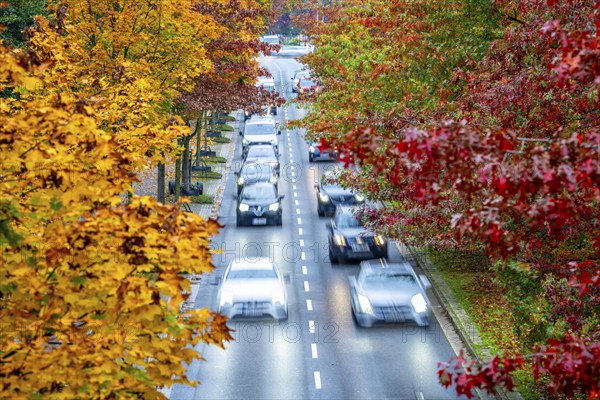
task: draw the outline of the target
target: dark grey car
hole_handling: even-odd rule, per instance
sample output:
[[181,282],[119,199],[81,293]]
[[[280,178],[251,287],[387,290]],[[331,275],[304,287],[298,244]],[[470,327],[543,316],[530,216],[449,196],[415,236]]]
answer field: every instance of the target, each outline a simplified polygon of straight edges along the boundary
[[265,225],[269,224],[276,225],[282,225],[282,213],[281,200],[285,197],[282,195],[278,195],[277,186],[271,183],[257,183],[245,186],[238,197],[237,206],[237,215],[236,222],[237,226],[248,225]]
[[317,186],[315,184],[317,200],[317,212],[319,216],[332,215],[339,205],[359,205],[365,202],[364,196],[353,192],[332,181],[336,171],[330,171],[322,176],[321,181]]
[[327,225],[329,232],[328,238],[329,246],[329,257],[332,264],[351,259],[387,258],[388,254],[388,240],[382,235],[376,234],[372,231],[364,227],[360,219],[357,208],[349,206],[338,206],[333,219]]

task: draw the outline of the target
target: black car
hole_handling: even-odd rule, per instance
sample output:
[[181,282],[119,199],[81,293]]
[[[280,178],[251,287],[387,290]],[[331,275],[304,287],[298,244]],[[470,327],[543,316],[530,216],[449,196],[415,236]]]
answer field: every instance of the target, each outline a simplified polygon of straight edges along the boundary
[[346,189],[332,180],[335,178],[335,171],[329,171],[322,176],[320,184],[316,185],[315,184],[317,200],[317,212],[319,216],[329,215],[334,213],[338,205],[358,205],[364,203],[364,196]]
[[364,227],[360,219],[360,213],[358,208],[349,206],[338,206],[334,218],[327,225],[329,232],[328,238],[329,244],[329,257],[332,264],[349,259],[358,259],[387,258],[388,254],[388,249],[387,238],[381,235],[376,234],[372,231]]
[[280,168],[280,162],[279,162],[277,149],[275,146],[268,144],[255,144],[248,147],[248,151],[245,156],[244,161],[246,163],[253,162],[258,163],[269,164],[273,166],[276,172],[279,176]]
[[238,172],[236,172],[237,180],[237,193],[240,194],[244,186],[259,182],[268,182],[277,185],[278,179],[278,174],[276,168],[276,166],[268,162],[258,162],[250,161],[244,163]]
[[240,195],[238,196],[236,226],[249,225],[265,225],[269,224],[278,225],[282,225],[282,213],[281,200],[285,197],[278,194],[277,186],[271,183],[256,183],[244,187]]
[[338,155],[337,148],[333,151],[327,150],[321,151],[319,148],[319,142],[313,142],[307,142],[309,145],[309,152],[308,154],[309,158],[309,162],[314,162],[319,160],[334,161],[336,160]]

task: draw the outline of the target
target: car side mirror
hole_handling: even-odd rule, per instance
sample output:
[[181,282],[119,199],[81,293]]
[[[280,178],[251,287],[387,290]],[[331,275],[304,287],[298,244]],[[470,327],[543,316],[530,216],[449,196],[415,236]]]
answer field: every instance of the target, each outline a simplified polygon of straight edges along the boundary
[[239,134],[240,136],[244,134],[243,133],[242,131],[239,131]]
[[431,283],[428,278],[424,275],[419,275],[419,277],[422,283],[425,288],[426,289],[428,289],[432,287]]
[[283,200],[285,197],[285,195],[280,195],[279,198],[281,200]]
[[278,130],[277,133],[279,135],[283,134],[282,133],[281,130]]

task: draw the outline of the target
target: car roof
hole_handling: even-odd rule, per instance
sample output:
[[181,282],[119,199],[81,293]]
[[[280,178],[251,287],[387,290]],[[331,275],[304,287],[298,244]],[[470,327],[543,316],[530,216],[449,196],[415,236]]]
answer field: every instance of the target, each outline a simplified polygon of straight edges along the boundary
[[410,275],[414,274],[414,270],[412,266],[407,262],[393,263],[388,263],[385,259],[381,258],[382,259],[375,259],[362,261],[360,264],[361,269],[361,273],[375,273],[387,271],[397,273]]
[[259,125],[263,124],[266,125],[266,124],[275,126],[275,119],[270,116],[254,116],[246,122],[246,125]]
[[230,269],[233,270],[251,269],[255,269],[270,270],[275,268],[274,263],[267,257],[253,258],[247,259],[242,257],[242,258],[235,259],[230,262]]
[[360,206],[352,205],[342,204],[337,206],[336,210],[336,214],[346,213],[349,214],[355,214],[355,212],[360,210]]

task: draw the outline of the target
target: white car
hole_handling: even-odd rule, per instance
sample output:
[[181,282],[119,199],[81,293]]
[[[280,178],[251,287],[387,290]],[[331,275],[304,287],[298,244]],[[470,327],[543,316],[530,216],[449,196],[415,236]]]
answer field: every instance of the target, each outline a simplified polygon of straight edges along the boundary
[[241,259],[231,261],[228,266],[221,281],[218,295],[219,313],[230,318],[237,316],[244,317],[257,317],[270,316],[279,321],[288,319],[288,311],[287,293],[283,276],[273,262],[267,258],[259,258],[248,260]]
[[278,129],[278,125],[273,117],[269,116],[256,116],[245,122],[244,130],[238,133],[243,136],[242,143],[242,154],[244,158],[248,150],[249,146],[256,144],[268,144],[274,146],[278,151],[278,135],[281,135],[281,131]]

